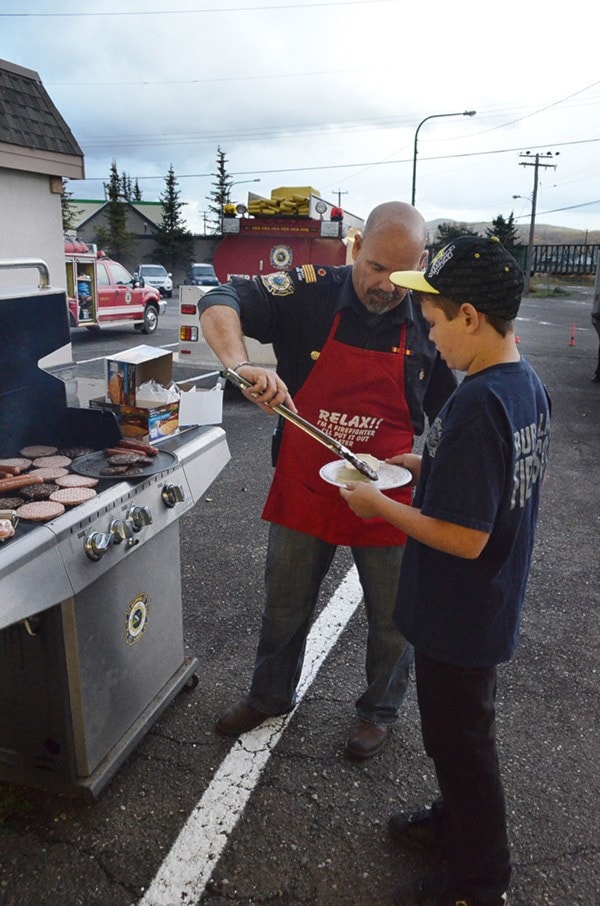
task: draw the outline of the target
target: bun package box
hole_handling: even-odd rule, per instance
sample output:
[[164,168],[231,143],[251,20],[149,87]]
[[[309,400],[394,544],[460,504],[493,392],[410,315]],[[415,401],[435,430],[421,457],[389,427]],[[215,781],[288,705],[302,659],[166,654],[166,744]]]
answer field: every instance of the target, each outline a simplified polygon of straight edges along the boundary
[[[104,408],[115,412],[122,436],[153,442],[169,436],[183,426],[218,424],[222,422],[223,391],[219,385],[208,391],[186,385],[180,387],[172,383],[173,354],[163,349],[142,345],[105,358],[106,399],[90,400],[91,408]],[[177,400],[164,403],[152,402],[144,398],[144,391],[151,383],[177,392]]]

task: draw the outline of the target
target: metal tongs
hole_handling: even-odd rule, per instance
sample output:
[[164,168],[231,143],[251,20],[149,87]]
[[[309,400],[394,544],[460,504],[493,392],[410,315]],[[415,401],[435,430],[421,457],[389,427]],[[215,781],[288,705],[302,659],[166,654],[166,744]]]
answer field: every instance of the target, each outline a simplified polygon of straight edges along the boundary
[[[378,479],[377,473],[364,461],[345,446],[281,403],[272,407],[274,411],[316,440],[324,445],[348,462],[361,473],[373,481]],[[241,389],[249,389],[253,384],[230,369],[226,369],[220,374],[224,377]]]

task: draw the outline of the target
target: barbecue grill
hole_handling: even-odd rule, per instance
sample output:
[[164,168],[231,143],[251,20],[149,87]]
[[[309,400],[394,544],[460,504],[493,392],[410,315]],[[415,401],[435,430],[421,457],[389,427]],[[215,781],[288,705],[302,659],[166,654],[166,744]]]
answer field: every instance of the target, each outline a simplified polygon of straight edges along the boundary
[[[0,545],[0,779],[63,793],[96,797],[149,728],[181,689],[197,682],[198,659],[184,651],[178,519],[196,503],[230,459],[223,428],[210,426],[185,429],[160,444],[159,464],[138,479],[100,479],[96,496],[42,525],[18,520],[14,536]],[[2,346],[0,397],[0,458],[15,456],[27,444],[49,444],[61,448],[80,444],[96,450],[117,445],[121,435],[113,413],[67,406],[64,382],[37,367],[38,360],[70,342],[65,292],[49,288],[44,262],[26,262],[40,270],[40,286],[23,290],[0,290],[0,339]]]

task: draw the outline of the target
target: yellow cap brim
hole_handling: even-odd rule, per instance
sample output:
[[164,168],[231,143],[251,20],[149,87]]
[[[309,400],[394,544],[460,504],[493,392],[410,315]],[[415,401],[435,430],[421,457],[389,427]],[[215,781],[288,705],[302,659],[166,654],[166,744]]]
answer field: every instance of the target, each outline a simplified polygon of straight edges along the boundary
[[390,274],[390,280],[394,285],[405,288],[425,293],[439,294],[439,291],[429,284],[425,279],[423,272],[419,271],[397,271]]

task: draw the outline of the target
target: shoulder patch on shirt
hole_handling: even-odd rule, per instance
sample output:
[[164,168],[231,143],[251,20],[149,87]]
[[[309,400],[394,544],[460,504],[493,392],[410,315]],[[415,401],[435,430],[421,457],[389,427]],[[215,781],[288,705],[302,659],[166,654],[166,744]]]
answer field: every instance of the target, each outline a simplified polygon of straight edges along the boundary
[[311,264],[307,264],[297,268],[297,275],[299,280],[307,283],[315,283],[317,280],[317,278],[314,266]]
[[321,266],[317,267],[311,264],[305,264],[295,268],[295,274],[298,282],[307,284],[316,283],[320,281],[326,280],[331,283],[339,281],[334,272],[335,268]]
[[266,275],[261,277],[261,281],[269,293],[276,296],[284,296],[294,294],[294,287],[290,275],[286,272],[279,272]]

